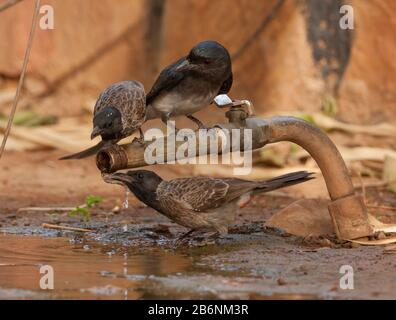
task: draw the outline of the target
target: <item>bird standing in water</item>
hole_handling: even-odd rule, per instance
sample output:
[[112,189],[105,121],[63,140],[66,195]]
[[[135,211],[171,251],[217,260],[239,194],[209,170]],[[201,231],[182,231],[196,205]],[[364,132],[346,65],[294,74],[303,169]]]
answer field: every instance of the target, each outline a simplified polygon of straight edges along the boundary
[[201,121],[200,121],[192,115],[211,103],[217,95],[228,93],[232,85],[233,79],[231,63],[231,59],[227,49],[217,42],[213,41],[203,41],[192,48],[188,55],[178,60],[164,69],[160,74],[147,96],[147,115],[146,120],[159,118],[166,124],[170,117],[184,115],[196,123],[199,128],[205,128]]
[[99,96],[94,107],[93,128],[91,135],[91,139],[100,135],[102,139],[98,144],[90,148],[80,152],[62,157],[61,160],[68,159],[81,159],[95,154],[104,147],[109,144],[115,144],[120,140],[131,135],[139,129],[140,137],[137,141],[144,142],[143,134],[140,128],[145,121],[146,111],[146,100],[144,87],[139,81],[123,81],[111,85],[104,90]]
[[191,229],[184,237],[196,231],[214,231],[216,236],[226,234],[229,226],[234,222],[239,202],[250,196],[301,183],[312,179],[312,174],[305,171],[290,173],[267,180],[252,181],[235,178],[222,178],[200,177],[182,178],[166,181],[153,172],[145,170],[137,170],[124,173],[116,173],[106,177],[105,182],[120,184],[129,188],[139,200],[167,217],[178,224]]

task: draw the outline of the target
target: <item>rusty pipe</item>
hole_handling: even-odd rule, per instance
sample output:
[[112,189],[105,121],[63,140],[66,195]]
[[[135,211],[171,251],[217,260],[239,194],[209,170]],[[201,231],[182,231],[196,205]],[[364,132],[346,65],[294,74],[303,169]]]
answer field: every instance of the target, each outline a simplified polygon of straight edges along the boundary
[[[216,134],[238,128],[241,132],[239,142],[242,150],[246,151],[243,142],[243,129],[252,129],[252,138],[251,149],[258,149],[268,144],[283,141],[293,142],[301,146],[314,158],[323,174],[331,200],[329,210],[337,236],[341,239],[352,239],[372,235],[373,231],[368,222],[367,210],[361,197],[355,194],[353,185],[346,166],[337,148],[327,135],[317,127],[299,118],[281,116],[265,119],[253,116],[249,117],[243,108],[232,108],[226,113],[230,123],[215,125]],[[141,167],[147,165],[144,155],[145,147],[136,143],[123,145],[113,145],[100,151],[97,156],[97,166],[103,173],[110,173],[121,169]],[[221,154],[223,145],[219,143],[216,152]],[[164,137],[164,153],[167,154],[167,141]],[[176,147],[184,142],[178,142]],[[195,143],[199,144],[198,137]],[[230,141],[231,145],[236,141]],[[165,163],[169,159],[164,159]]]
[[328,207],[332,220],[335,231],[339,239],[348,240],[368,236],[374,233],[372,228],[369,223],[367,209],[361,196],[356,195],[348,170],[340,153],[334,144],[326,134],[318,128],[301,119],[290,117],[275,117],[270,119],[267,127],[269,140],[268,143],[273,143],[281,141],[288,141],[293,142],[304,148],[314,159],[318,165],[323,175],[331,201]]
[[269,120],[266,130],[270,131],[265,135],[269,137],[268,143],[274,143],[282,141],[287,141],[295,143],[302,147],[314,158],[322,173],[331,199],[333,200],[354,194],[354,189],[348,170],[342,157],[335,145],[323,131],[316,127],[301,119],[293,117],[274,117]]

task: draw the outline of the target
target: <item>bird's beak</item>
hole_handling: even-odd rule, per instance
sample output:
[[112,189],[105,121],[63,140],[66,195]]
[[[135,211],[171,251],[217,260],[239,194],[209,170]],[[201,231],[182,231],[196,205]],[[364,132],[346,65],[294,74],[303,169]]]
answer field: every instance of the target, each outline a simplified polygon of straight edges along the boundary
[[94,139],[94,138],[102,133],[102,131],[99,127],[95,126],[92,131],[91,134],[91,140]]
[[178,71],[181,71],[187,69],[190,65],[190,63],[186,58],[180,65],[176,67],[177,72]]
[[109,183],[118,184],[124,185],[125,183],[129,183],[133,182],[133,178],[130,176],[126,174],[122,173],[113,173],[115,174],[108,175],[104,177],[105,182]]

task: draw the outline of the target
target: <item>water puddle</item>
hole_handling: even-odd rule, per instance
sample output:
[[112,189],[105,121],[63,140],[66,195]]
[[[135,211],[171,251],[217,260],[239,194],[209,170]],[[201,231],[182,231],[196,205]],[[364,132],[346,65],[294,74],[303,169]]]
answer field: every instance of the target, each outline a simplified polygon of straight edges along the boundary
[[[30,236],[0,235],[0,300],[5,299],[140,299],[144,294],[144,282],[155,276],[165,276],[185,271],[191,264],[191,260],[187,257],[162,250],[145,252],[144,254],[114,245],[104,245],[88,242],[76,243],[67,238],[47,238]],[[45,274],[40,274],[40,268],[45,265],[53,267],[54,281],[54,290],[44,290],[40,288],[40,280]]]
[[[0,300],[9,299],[176,299],[237,299],[313,299],[318,297],[314,294],[286,292],[283,287],[274,286],[275,280],[254,276],[249,273],[250,267],[243,269],[247,258],[238,250],[230,264],[221,263],[222,259],[233,253],[240,246],[211,246],[172,251],[159,247],[124,246],[114,243],[99,242],[77,238],[32,236],[8,234],[0,234]],[[48,269],[53,270],[54,290],[42,288],[43,283],[48,284],[43,278],[49,276]],[[215,263],[218,258],[220,254],[220,264]],[[303,287],[301,292],[307,292]]]

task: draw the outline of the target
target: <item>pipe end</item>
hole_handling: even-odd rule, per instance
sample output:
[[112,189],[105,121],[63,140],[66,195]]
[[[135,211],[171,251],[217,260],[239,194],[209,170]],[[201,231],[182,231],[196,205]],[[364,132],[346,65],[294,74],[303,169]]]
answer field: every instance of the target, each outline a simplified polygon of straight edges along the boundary
[[338,239],[347,240],[354,239],[373,235],[373,230],[369,224],[367,210],[362,197],[357,195],[352,195],[332,201],[328,207]]
[[96,164],[99,170],[103,173],[112,173],[117,171],[126,167],[128,163],[128,158],[126,153],[124,149],[118,145],[114,144],[106,147],[99,151],[96,156]]

